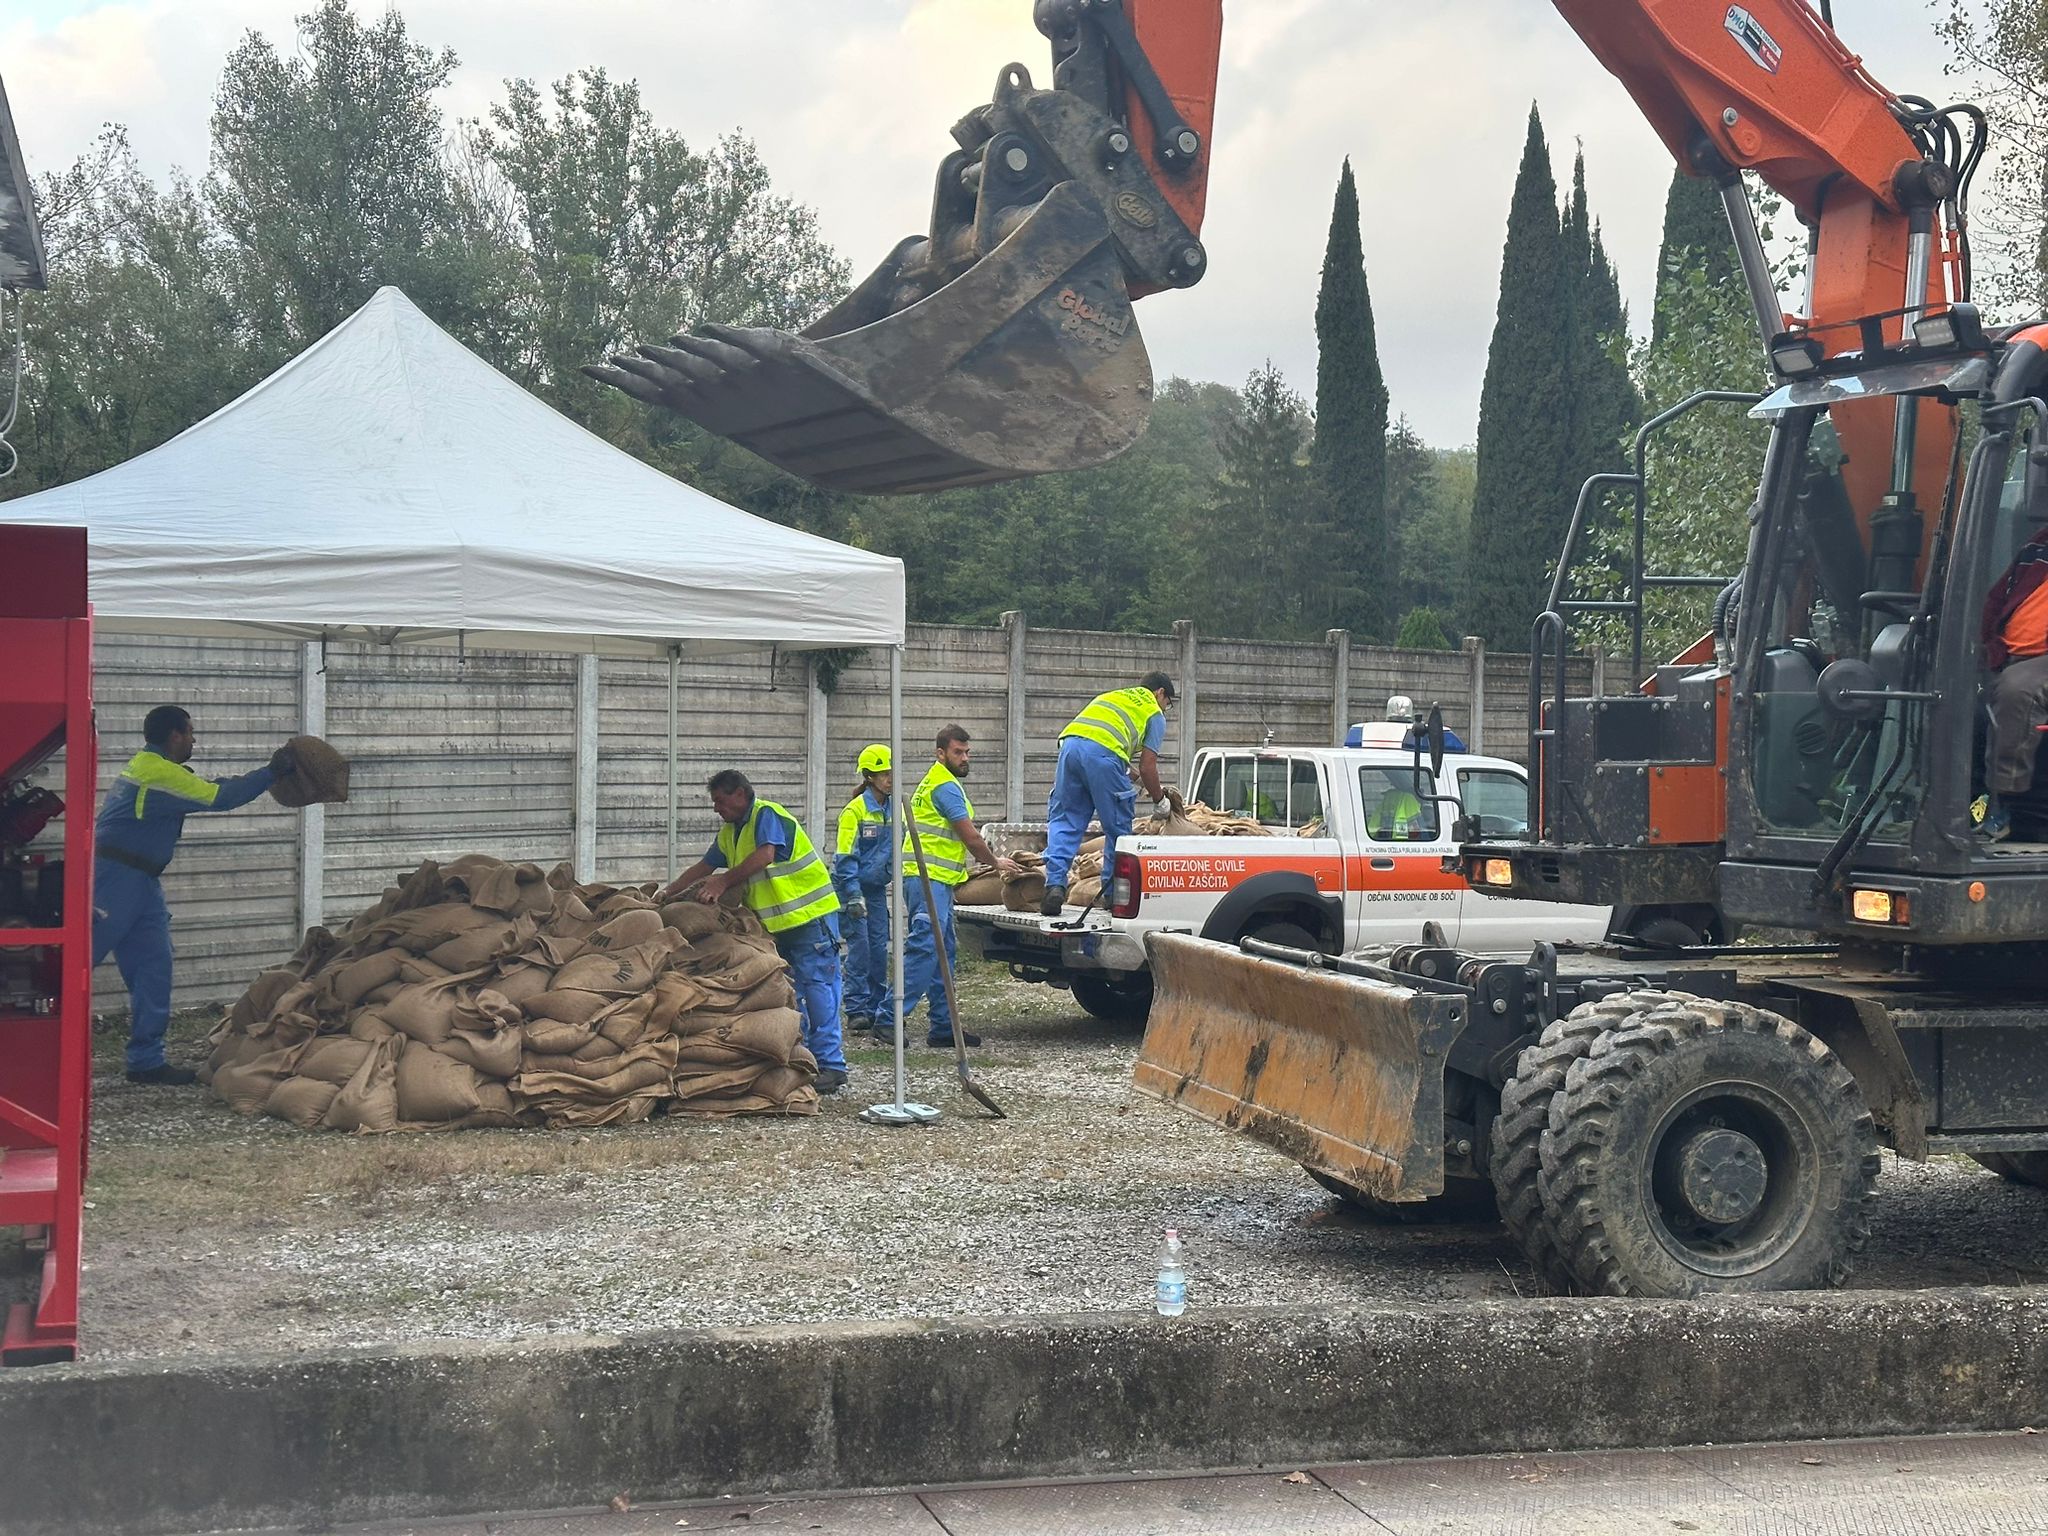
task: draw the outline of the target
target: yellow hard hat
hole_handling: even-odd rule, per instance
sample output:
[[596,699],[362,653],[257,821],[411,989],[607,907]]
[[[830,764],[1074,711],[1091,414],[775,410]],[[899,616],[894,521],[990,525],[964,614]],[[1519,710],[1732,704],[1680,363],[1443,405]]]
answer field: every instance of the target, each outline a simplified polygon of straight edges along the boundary
[[858,769],[864,773],[878,773],[891,771],[891,758],[889,748],[882,744],[873,744],[862,750],[857,760]]

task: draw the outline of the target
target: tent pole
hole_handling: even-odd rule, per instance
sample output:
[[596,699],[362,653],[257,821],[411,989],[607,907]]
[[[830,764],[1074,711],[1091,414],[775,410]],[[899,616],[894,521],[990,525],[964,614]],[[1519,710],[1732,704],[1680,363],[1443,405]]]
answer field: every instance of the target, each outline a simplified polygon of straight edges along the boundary
[[911,1005],[906,1005],[904,954],[907,925],[907,902],[903,892],[904,822],[916,780],[909,777],[903,758],[903,647],[899,645],[890,649],[890,708],[889,745],[894,784],[891,800],[892,822],[891,965],[894,982],[894,1103],[875,1104],[862,1112],[860,1118],[870,1123],[896,1126],[937,1123],[941,1111],[931,1106],[907,1102],[907,1074],[905,1044],[905,1015]]
[[678,873],[679,837],[678,812],[678,702],[680,643],[672,643],[669,649],[667,712],[667,806],[666,841],[667,880],[673,882]]

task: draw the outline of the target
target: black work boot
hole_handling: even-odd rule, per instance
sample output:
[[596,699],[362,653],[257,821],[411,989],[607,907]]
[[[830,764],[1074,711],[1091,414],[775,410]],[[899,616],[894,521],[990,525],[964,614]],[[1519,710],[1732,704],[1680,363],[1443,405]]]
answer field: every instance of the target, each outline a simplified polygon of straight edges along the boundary
[[137,1070],[128,1070],[125,1075],[127,1082],[146,1085],[171,1086],[183,1086],[193,1084],[198,1079],[195,1071],[166,1064],[162,1064],[152,1068]]
[[1066,903],[1067,887],[1063,885],[1047,885],[1039,907],[1041,915],[1048,917],[1058,917],[1062,912]]

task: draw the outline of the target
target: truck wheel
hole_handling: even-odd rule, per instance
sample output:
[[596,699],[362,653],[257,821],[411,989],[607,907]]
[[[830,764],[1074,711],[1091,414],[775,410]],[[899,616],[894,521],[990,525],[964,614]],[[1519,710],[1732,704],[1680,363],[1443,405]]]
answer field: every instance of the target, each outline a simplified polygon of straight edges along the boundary
[[1551,1021],[1536,1042],[1520,1052],[1513,1076],[1501,1089],[1500,1110],[1492,1125],[1489,1170],[1503,1224],[1527,1256],[1540,1281],[1552,1294],[1570,1294],[1574,1288],[1572,1273],[1563,1256],[1557,1234],[1543,1206],[1539,1188],[1540,1145],[1553,1097],[1563,1087],[1569,1067],[1592,1050],[1594,1042],[1638,1011],[1664,1000],[1664,994],[1637,992],[1580,1005],[1564,1018]]
[[1091,974],[1070,975],[1069,983],[1074,997],[1084,1010],[1095,1018],[1115,1022],[1142,1022],[1149,1012],[1153,996],[1153,983],[1149,972],[1140,972],[1127,982],[1119,982]]
[[1788,1019],[1744,1005],[1673,995],[1628,1017],[1568,1070],[1564,1088],[1553,1097],[1541,1148],[1540,1191],[1564,1254],[1578,1282],[1593,1294],[1682,1297],[1714,1292],[1793,1289],[1839,1284],[1868,1235],[1868,1206],[1879,1164],[1873,1118],[1851,1074],[1824,1044]]
[[1362,1215],[1377,1220],[1398,1223],[1417,1223],[1441,1220],[1452,1221],[1478,1219],[1491,1212],[1493,1193],[1486,1181],[1474,1178],[1448,1177],[1443,1194],[1415,1202],[1387,1201],[1314,1169],[1303,1168],[1315,1182]]
[[2048,1152],[2033,1151],[1970,1154],[1974,1160],[2009,1182],[2048,1188]]

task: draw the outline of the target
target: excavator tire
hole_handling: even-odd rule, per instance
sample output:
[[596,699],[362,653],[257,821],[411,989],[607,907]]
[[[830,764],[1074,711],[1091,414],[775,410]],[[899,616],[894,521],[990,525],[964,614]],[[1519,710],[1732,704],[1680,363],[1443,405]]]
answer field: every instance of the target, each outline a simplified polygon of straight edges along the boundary
[[1571,1294],[1575,1286],[1556,1233],[1544,1209],[1539,1188],[1540,1145],[1552,1098],[1564,1085],[1569,1067],[1589,1052],[1597,1040],[1632,1015],[1662,999],[1663,993],[1633,992],[1582,1005],[1546,1026],[1537,1042],[1520,1052],[1513,1077],[1502,1087],[1500,1109],[1492,1125],[1489,1169],[1503,1224],[1527,1256],[1541,1284],[1552,1294]]
[[2048,1188],[2048,1152],[2034,1151],[1979,1153],[1970,1155],[1982,1166],[2010,1182]]
[[1540,1195],[1576,1281],[1590,1294],[1685,1297],[1717,1292],[1797,1289],[1840,1284],[1869,1234],[1868,1206],[1879,1165],[1874,1120],[1851,1074],[1823,1043],[1787,1018],[1745,1005],[1670,993],[1599,1038],[1553,1098],[1541,1148]]
[[1444,1193],[1421,1201],[1403,1202],[1386,1201],[1314,1169],[1303,1168],[1315,1182],[1364,1217],[1389,1223],[1416,1224],[1437,1221],[1462,1221],[1482,1218],[1492,1212],[1493,1192],[1486,1180],[1448,1176]]

